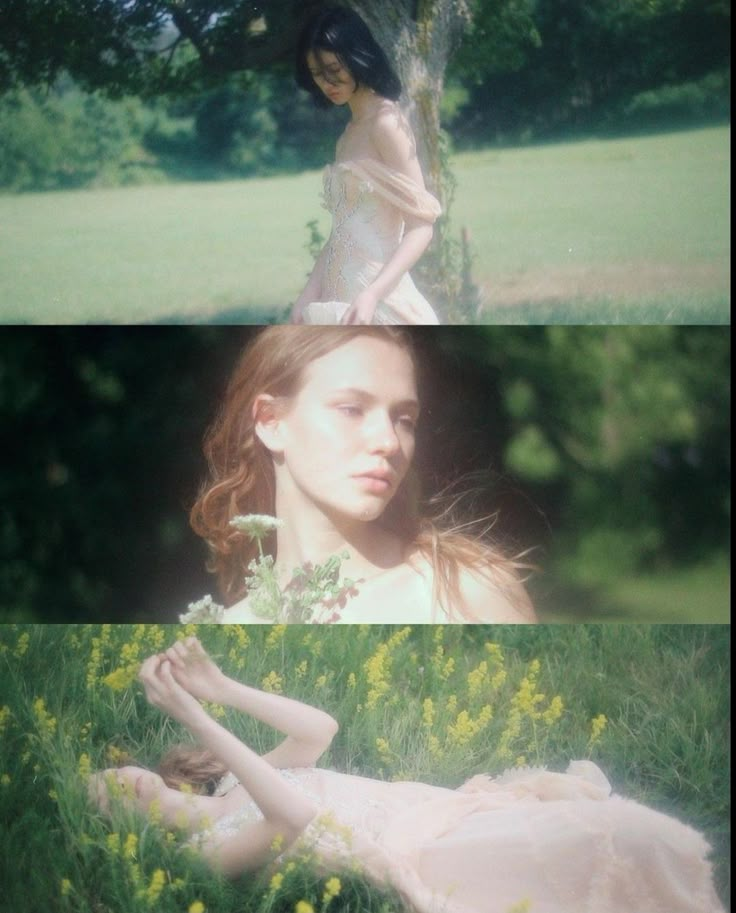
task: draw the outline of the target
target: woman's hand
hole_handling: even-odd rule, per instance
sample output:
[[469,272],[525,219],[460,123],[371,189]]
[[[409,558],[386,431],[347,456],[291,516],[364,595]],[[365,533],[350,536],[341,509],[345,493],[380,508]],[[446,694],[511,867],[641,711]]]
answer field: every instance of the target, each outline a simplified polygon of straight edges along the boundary
[[143,662],[139,674],[139,678],[144,687],[147,700],[153,705],[187,726],[205,713],[198,700],[182,687],[173,677],[171,663],[165,654],[156,654]]
[[195,698],[213,703],[222,703],[226,684],[228,679],[208,655],[196,637],[191,637],[173,644],[164,654],[170,663],[173,677],[179,685]]
[[378,296],[369,288],[362,291],[355,297],[350,306],[343,316],[340,322],[341,324],[362,325],[367,325],[372,324],[379,301]]

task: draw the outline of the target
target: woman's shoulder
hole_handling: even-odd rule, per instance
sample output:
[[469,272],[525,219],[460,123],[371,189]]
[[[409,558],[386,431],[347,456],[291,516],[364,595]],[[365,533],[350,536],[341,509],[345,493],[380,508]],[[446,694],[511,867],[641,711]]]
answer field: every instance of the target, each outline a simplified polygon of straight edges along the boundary
[[417,553],[411,557],[411,563],[424,578],[431,581],[432,589],[438,591],[437,599],[447,620],[462,623],[488,623],[529,624],[537,621],[533,606],[525,587],[516,574],[504,568],[491,566],[482,568],[458,562],[456,579],[453,587],[445,587],[445,593],[435,582],[436,571],[430,560],[424,555]]

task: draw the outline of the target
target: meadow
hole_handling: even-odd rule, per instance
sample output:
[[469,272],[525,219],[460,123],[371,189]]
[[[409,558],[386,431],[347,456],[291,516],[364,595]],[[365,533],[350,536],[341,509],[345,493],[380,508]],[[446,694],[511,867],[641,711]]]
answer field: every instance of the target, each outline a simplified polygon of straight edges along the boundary
[[[729,323],[730,283],[729,126],[660,134],[464,152],[451,158],[458,189],[452,211],[453,236],[466,227],[470,233],[474,277],[482,298],[475,312],[449,315],[453,322],[514,323]],[[0,197],[0,321],[33,323],[172,322],[263,323],[283,320],[311,268],[308,223],[314,219],[321,235],[329,230],[329,215],[319,207],[320,172],[306,172],[298,175],[214,183],[185,183]]]
[[[704,832],[713,846],[718,888],[725,901],[729,883],[729,703],[730,629],[726,626],[628,625],[420,627],[184,626],[5,625],[0,628],[0,804],[3,820],[0,876],[7,908],[86,913],[237,913],[401,913],[399,899],[366,883],[357,872],[333,873],[339,884],[315,873],[302,857],[260,876],[229,883],[204,870],[192,855],[177,848],[176,836],[156,823],[118,810],[108,822],[85,802],[85,782],[91,771],[131,758],[152,765],[163,749],[181,740],[181,730],[147,704],[135,678],[142,658],[193,631],[228,673],[255,685],[320,705],[342,722],[342,729],[320,765],[381,778],[415,779],[455,787],[477,772],[497,773],[508,767],[543,764],[560,771],[571,758],[590,758],[601,765],[617,792],[678,816]],[[274,744],[274,734],[223,707],[207,708],[259,751]]]

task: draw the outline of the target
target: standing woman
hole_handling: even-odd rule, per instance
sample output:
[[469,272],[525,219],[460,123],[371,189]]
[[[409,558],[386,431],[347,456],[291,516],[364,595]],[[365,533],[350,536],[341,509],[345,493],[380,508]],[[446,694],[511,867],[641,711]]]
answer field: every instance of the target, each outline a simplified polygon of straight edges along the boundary
[[335,164],[327,167],[324,178],[324,201],[333,218],[332,231],[292,312],[291,322],[325,324],[437,324],[439,320],[408,274],[432,241],[433,223],[442,212],[438,201],[426,190],[412,131],[397,102],[402,85],[363,20],[354,11],[336,6],[316,14],[303,29],[298,43],[296,71],[298,85],[310,92],[319,106],[349,105],[352,117],[337,143]]

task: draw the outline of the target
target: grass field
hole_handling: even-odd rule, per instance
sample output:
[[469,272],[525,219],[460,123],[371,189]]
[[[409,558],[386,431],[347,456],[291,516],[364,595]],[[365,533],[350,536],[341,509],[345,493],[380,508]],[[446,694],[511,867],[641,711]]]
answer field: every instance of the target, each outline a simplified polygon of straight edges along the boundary
[[[453,168],[458,184],[452,224],[469,228],[475,257],[474,277],[482,291],[482,306],[466,319],[486,323],[728,323],[730,284],[730,128],[718,127],[676,133],[464,153],[454,157]],[[235,182],[183,184],[0,197],[0,320],[7,322],[261,322],[281,320],[303,283],[312,263],[306,249],[308,221],[316,218],[326,234],[330,218],[319,206],[320,173],[310,172],[301,175]]]
[[698,564],[664,571],[641,573],[601,571],[594,586],[587,587],[580,584],[568,573],[558,567],[531,584],[542,623],[610,622],[647,623],[729,624],[731,612],[730,561],[728,556],[718,553]]
[[[508,766],[543,764],[562,770],[570,759],[590,757],[606,771],[615,791],[675,815],[703,831],[713,846],[718,888],[726,900],[729,886],[729,704],[730,628],[726,626],[575,625],[563,626],[381,627],[199,627],[198,636],[230,675],[325,707],[343,726],[321,765],[376,777],[415,779],[455,787],[477,772],[496,773]],[[275,890],[269,876],[225,883],[176,849],[176,840],[153,823],[120,812],[108,823],[86,805],[84,783],[89,770],[110,765],[115,753],[128,752],[142,763],[153,763],[163,749],[181,739],[181,731],[146,703],[134,677],[142,657],[158,651],[185,629],[154,625],[120,626],[0,626],[0,814],[0,877],[8,910],[73,911],[77,913],[195,913],[294,913],[298,900],[309,902],[320,913],[401,913],[399,900],[366,884],[359,876],[341,873],[342,893],[324,904],[324,878],[299,861],[295,869],[282,868],[283,883]],[[274,738],[251,720],[214,707],[210,710],[258,750],[267,750]],[[597,735],[591,721],[607,719]]]

